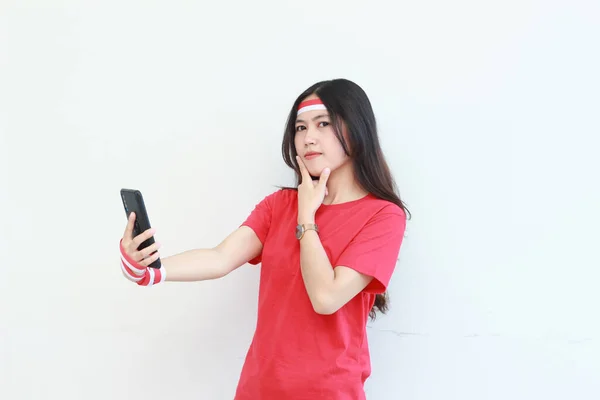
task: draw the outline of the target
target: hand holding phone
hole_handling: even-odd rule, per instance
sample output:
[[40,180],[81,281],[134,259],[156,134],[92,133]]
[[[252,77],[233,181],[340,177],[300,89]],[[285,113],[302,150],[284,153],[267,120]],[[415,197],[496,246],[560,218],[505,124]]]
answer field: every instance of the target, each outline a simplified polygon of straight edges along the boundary
[[157,269],[161,267],[160,255],[158,251],[160,244],[155,242],[154,237],[155,231],[151,226],[142,195],[139,190],[127,189],[121,189],[121,196],[123,204],[128,220],[122,240],[121,244],[127,255],[141,266],[153,268]]

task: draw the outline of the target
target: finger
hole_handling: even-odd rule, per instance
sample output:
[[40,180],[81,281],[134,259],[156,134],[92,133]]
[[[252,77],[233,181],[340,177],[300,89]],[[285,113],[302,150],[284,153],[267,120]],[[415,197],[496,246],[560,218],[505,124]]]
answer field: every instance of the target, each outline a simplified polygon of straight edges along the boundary
[[135,249],[137,249],[141,243],[142,243],[153,236],[155,232],[155,228],[150,228],[145,231],[134,238],[132,242],[135,247]]
[[128,220],[124,233],[123,238],[128,240],[132,239],[134,223],[135,221],[135,217],[136,217],[134,212],[131,212],[128,218]]
[[135,258],[143,259],[147,257],[158,250],[161,246],[161,244],[157,242],[137,252],[136,256],[138,256]]
[[297,163],[298,163],[302,178],[302,179],[301,183],[308,182],[312,180],[308,171],[302,160],[299,156],[296,156]]
[[[315,188],[319,185],[319,181],[315,180],[313,180],[313,187],[315,187]],[[328,196],[328,190],[326,185],[325,188],[325,196]]]
[[318,186],[326,190],[326,186],[328,179],[330,175],[330,170],[329,168],[325,168],[322,172],[320,176]]
[[156,252],[149,257],[147,258],[138,263],[142,266],[146,267],[151,264],[155,261],[160,257],[160,254],[157,252]]

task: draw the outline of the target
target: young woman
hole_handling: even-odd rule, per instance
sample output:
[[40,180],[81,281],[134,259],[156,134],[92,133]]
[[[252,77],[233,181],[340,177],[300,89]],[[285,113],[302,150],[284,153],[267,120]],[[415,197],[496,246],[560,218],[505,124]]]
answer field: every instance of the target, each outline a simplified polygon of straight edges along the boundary
[[214,248],[192,250],[162,259],[162,268],[156,269],[146,267],[159,257],[159,243],[140,251],[136,250],[142,242],[154,235],[153,229],[132,238],[135,215],[130,216],[120,246],[123,273],[130,280],[146,286],[165,281],[195,281],[221,278],[246,263],[262,263],[256,330],[245,360],[236,392],[236,400],[310,399],[349,400],[365,399],[364,384],[371,371],[366,329],[367,319],[387,310],[386,289],[396,264],[404,233],[408,213],[396,192],[396,188],[380,147],[373,110],[365,92],[352,81],[339,79],[316,83],[300,95],[293,105],[284,134],[282,149],[285,163],[297,172],[297,188],[281,188],[264,198],[254,209],[244,223]]

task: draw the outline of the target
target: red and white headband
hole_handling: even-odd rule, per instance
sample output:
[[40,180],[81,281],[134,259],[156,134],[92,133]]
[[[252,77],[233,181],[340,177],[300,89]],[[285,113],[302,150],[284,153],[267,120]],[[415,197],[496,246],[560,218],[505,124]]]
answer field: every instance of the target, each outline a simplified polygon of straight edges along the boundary
[[297,116],[305,112],[316,110],[325,110],[327,109],[320,99],[316,98],[318,99],[314,99],[305,101],[299,104]]

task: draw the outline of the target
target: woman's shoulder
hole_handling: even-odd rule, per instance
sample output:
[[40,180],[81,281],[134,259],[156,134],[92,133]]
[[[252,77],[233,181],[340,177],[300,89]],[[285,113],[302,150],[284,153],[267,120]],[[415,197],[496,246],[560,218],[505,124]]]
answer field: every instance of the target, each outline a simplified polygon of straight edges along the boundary
[[277,206],[281,204],[289,204],[290,202],[297,201],[297,190],[293,188],[282,187],[278,187],[277,189],[272,191],[264,197],[263,201],[267,202],[272,206]]
[[406,220],[407,216],[405,210],[397,204],[392,201],[385,199],[380,198],[370,193],[366,197],[362,205],[370,210],[371,214],[374,216],[381,215],[385,215],[399,217]]

